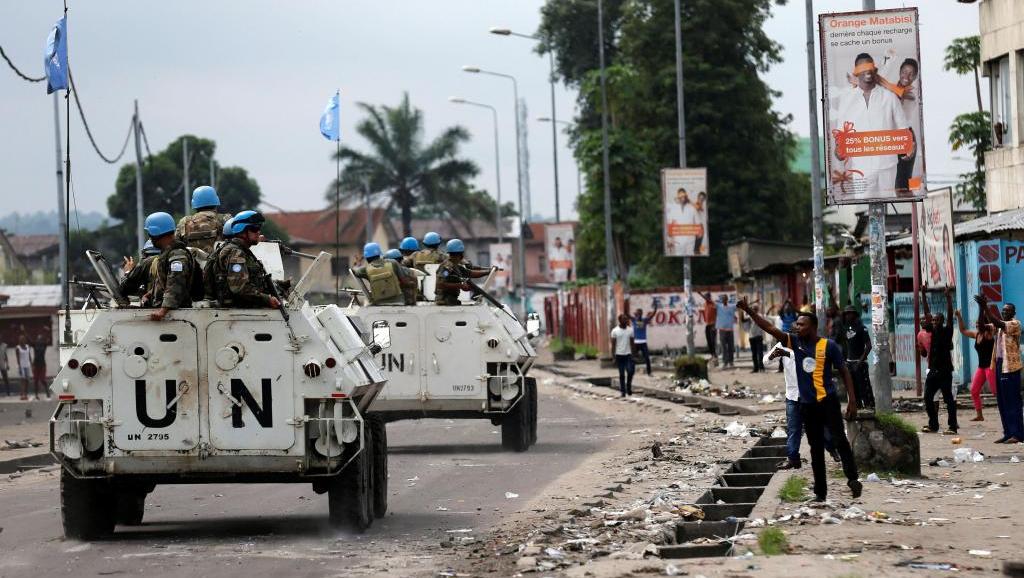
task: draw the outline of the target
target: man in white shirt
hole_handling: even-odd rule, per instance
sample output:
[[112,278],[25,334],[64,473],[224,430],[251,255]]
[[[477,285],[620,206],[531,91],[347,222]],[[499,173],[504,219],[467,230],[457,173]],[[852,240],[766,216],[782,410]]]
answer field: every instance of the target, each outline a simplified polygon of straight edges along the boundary
[[[803,427],[800,409],[800,397],[793,351],[778,341],[771,350],[763,356],[763,361],[766,366],[775,359],[779,359],[782,364],[786,386],[787,458],[777,466],[781,469],[797,469],[801,468],[800,445]],[[835,461],[839,461],[838,455],[835,449],[830,432],[826,426],[824,433],[825,448]]]
[[694,204],[690,201],[689,194],[685,188],[680,187],[676,194],[676,203],[668,205],[666,218],[667,236],[667,242],[670,254],[676,256],[691,256],[695,254],[696,238],[703,235],[701,218]]
[[[911,126],[906,117],[900,98],[893,90],[902,92],[902,88],[882,80],[871,56],[862,52],[855,59],[854,75],[857,79],[857,85],[844,89],[838,97],[837,109],[829,115],[833,122],[833,138],[829,140],[833,163],[831,181],[839,186],[838,200],[867,200],[872,198],[893,196],[895,192],[897,164],[901,157],[916,154],[913,149],[907,155],[887,154],[860,156],[845,153],[844,134],[853,134],[874,131],[891,131],[905,129],[912,133]],[[881,87],[880,82],[886,82],[886,87]]]
[[621,397],[632,396],[632,382],[635,371],[635,365],[633,361],[633,351],[635,346],[633,336],[633,329],[630,324],[631,320],[628,315],[622,314],[618,316],[618,326],[611,331],[611,345],[619,375]]

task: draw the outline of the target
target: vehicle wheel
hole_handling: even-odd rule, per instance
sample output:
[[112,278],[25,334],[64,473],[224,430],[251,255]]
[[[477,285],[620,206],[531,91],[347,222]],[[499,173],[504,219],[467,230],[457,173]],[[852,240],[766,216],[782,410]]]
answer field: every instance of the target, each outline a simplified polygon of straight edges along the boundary
[[[332,526],[350,528],[362,533],[369,527],[373,520],[371,477],[372,464],[371,459],[372,450],[368,442],[365,448],[350,461],[342,472],[333,479],[328,490],[329,520]],[[371,442],[372,435],[365,440]],[[370,431],[366,427],[363,433]]]
[[141,525],[144,517],[144,512],[146,493],[136,490],[123,490],[116,494],[116,523],[121,525],[134,526]]
[[388,465],[386,424],[380,416],[371,416],[368,420],[373,431],[374,485],[373,501],[375,517],[380,518],[384,517],[387,511],[388,501]]
[[525,379],[530,397],[529,436],[529,445],[532,446],[537,443],[538,404],[538,393],[536,379],[532,377],[526,377]]
[[112,533],[115,525],[114,497],[106,480],[98,479],[77,479],[62,467],[60,483],[61,515],[65,536],[72,539],[92,540],[104,537]]
[[527,451],[529,444],[529,396],[527,390],[512,410],[506,413],[502,421],[502,448],[519,452]]

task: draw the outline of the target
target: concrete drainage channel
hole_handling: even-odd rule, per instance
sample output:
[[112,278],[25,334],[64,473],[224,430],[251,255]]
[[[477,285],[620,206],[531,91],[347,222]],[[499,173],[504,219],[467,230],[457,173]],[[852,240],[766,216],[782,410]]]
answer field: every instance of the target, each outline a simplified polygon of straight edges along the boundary
[[[739,533],[776,472],[779,464],[787,457],[786,439],[762,437],[723,473],[714,485],[692,504],[701,509],[704,515],[703,520],[679,522],[676,527],[676,544],[659,547],[659,554],[662,558],[675,559],[727,556],[733,548],[731,538]],[[634,386],[635,393],[726,416],[737,415],[755,415],[760,413],[745,407],[660,389]],[[543,369],[565,377],[580,379],[596,386],[615,388],[616,377],[590,377],[547,365]]]

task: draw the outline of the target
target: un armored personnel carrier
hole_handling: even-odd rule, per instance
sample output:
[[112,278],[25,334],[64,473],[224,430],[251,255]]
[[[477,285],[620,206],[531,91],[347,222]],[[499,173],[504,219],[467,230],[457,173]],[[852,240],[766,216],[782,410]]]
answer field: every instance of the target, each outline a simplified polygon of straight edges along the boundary
[[390,326],[391,348],[377,354],[378,367],[387,377],[387,383],[372,404],[371,411],[386,421],[423,418],[486,419],[501,427],[502,446],[513,451],[525,451],[537,441],[537,388],[535,379],[527,375],[537,355],[530,342],[533,329],[528,331],[508,307],[488,296],[485,292],[491,281],[490,276],[482,286],[482,292],[475,296],[463,292],[460,306],[437,306],[433,301],[433,265],[428,265],[428,275],[421,276],[421,291],[427,299],[412,306],[391,305],[387,306],[366,305],[368,292],[360,279],[355,279],[363,288],[362,305],[355,300],[344,313],[370,324],[385,322]]
[[[386,382],[372,356],[388,346],[388,323],[366,324],[333,305],[313,307],[303,301],[307,279],[329,259],[325,252],[286,297],[284,309],[218,309],[208,303],[173,311],[162,322],[147,319],[151,310],[118,307],[117,285],[101,256],[89,252],[112,306],[70,312],[73,344],[61,348],[61,369],[51,386],[60,402],[50,421],[50,449],[61,465],[61,514],[66,536],[90,540],[111,533],[117,524],[140,524],[146,497],[159,484],[292,482],[311,484],[315,492],[329,494],[324,507],[332,523],[362,530],[387,509],[387,443],[383,420],[366,413]],[[272,271],[280,269],[280,255],[273,243],[261,243],[256,253]]]

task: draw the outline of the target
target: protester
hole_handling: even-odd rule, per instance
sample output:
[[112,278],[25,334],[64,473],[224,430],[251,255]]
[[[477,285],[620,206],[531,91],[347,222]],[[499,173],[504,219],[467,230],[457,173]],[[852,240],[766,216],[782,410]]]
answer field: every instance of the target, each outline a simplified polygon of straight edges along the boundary
[[716,305],[716,328],[719,335],[722,352],[722,367],[734,367],[735,343],[736,304],[729,304],[728,296],[724,294],[720,296],[720,301]]
[[841,320],[837,322],[838,341],[842,347],[848,368],[853,379],[861,407],[874,407],[874,400],[867,362],[868,355],[872,349],[872,344],[869,333],[861,320],[860,315],[854,307],[848,306],[843,311]]
[[[748,318],[746,323],[750,326],[747,330],[753,364],[753,368],[752,373],[765,372],[765,367],[763,358],[765,350],[764,338],[765,334],[764,330],[752,322]],[[759,305],[755,303],[751,306],[755,312],[759,312]]]
[[947,410],[947,428],[942,434],[955,435],[958,429],[955,398],[952,387],[953,314],[952,299],[952,288],[948,287],[944,290],[947,313],[930,315],[926,294],[922,298],[925,314],[931,317],[931,341],[928,356],[928,373],[925,381],[924,396],[925,407],[928,415],[928,425],[922,428],[922,432],[931,433],[939,431],[938,410],[934,395],[940,390]]
[[8,354],[8,347],[5,341],[0,337],[0,374],[2,377],[5,388],[6,395],[9,397],[11,394],[8,372],[9,367]]
[[993,326],[985,321],[987,318],[981,310],[974,330],[968,330],[963,320],[961,313],[958,309],[955,313],[961,334],[974,340],[974,347],[978,356],[978,366],[975,371],[971,383],[971,394],[974,407],[977,415],[970,421],[984,421],[981,398],[981,392],[983,385],[988,384],[989,391],[998,398],[995,372],[991,365],[991,361],[995,342]]
[[[780,342],[776,342],[772,350],[765,354],[763,360],[764,364],[768,364],[774,359],[778,359],[784,368],[786,405],[787,433],[787,459],[778,464],[778,469],[798,469],[802,466],[800,456],[800,443],[803,430],[803,422],[801,418],[799,391],[793,350],[786,347]],[[840,457],[834,448],[830,430],[826,427],[824,431],[824,442],[826,449],[836,462],[840,461]]]
[[648,376],[652,375],[652,370],[649,350],[647,343],[647,330],[654,316],[657,312],[657,302],[655,302],[653,311],[645,317],[641,308],[636,309],[634,316],[631,321],[634,335],[634,340],[638,353],[641,355],[646,367],[646,373]]
[[45,357],[48,345],[43,335],[39,334],[32,346],[32,350],[33,388],[36,400],[40,399],[40,387],[46,394],[47,398],[51,397],[46,380],[47,374],[46,360]]
[[825,460],[825,428],[830,430],[854,499],[861,497],[863,486],[858,479],[857,466],[843,426],[843,417],[832,375],[837,370],[847,388],[848,398],[846,417],[851,420],[856,413],[857,401],[852,378],[844,362],[840,347],[832,341],[818,336],[818,319],[814,313],[801,313],[793,325],[793,333],[786,333],[779,330],[752,309],[744,298],[737,303],[738,308],[750,316],[754,322],[793,351],[800,402],[800,411],[810,447],[813,474],[815,499],[823,502],[827,497],[827,476]]
[[1015,318],[1016,310],[1014,303],[1004,303],[1000,316],[992,315],[988,310],[988,302],[986,296],[980,295],[975,298],[980,307],[982,314],[998,331],[995,337],[995,345],[992,358],[999,381],[997,389],[997,401],[1003,428],[1003,436],[994,443],[1019,443],[1024,440],[1024,403],[1021,392],[1021,377],[1022,365],[1020,349],[1021,322]]
[[618,326],[611,331],[611,344],[617,368],[619,373],[620,391],[621,397],[632,396],[632,382],[635,371],[635,364],[633,360],[633,352],[635,347],[633,330],[630,324],[630,317],[624,313],[618,316]]
[[716,323],[717,309],[709,291],[701,295],[705,301],[703,311],[705,326],[705,337],[709,353],[716,364],[718,360],[716,345],[717,338]]
[[18,344],[15,349],[16,360],[18,368],[19,376],[22,382],[22,392],[20,400],[28,400],[28,393],[29,381],[31,378],[31,349],[27,342],[27,338],[23,335],[19,337]]

